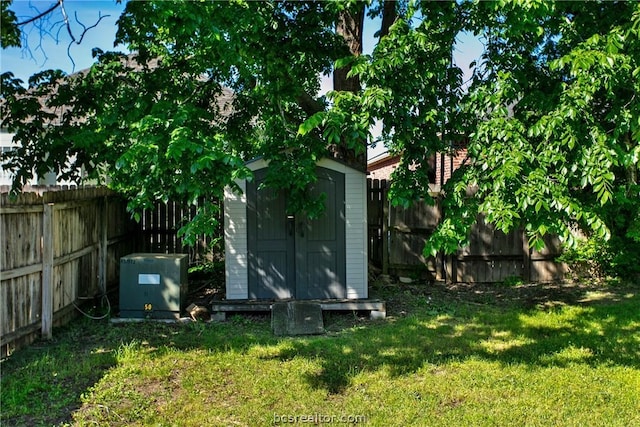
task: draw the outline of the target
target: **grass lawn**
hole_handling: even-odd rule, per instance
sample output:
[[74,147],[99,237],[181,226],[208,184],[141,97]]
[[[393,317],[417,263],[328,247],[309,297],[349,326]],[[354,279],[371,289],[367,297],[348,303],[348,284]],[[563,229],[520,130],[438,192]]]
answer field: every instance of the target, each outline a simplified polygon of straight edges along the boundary
[[268,316],[235,316],[225,323],[197,323],[174,325],[151,323],[118,325],[82,319],[67,328],[54,331],[54,341],[37,343],[14,354],[1,364],[1,425],[205,426],[232,425],[253,426],[291,424],[359,423],[374,426],[512,426],[625,426],[640,425],[640,287],[624,285],[589,285],[451,286],[427,284],[378,287],[373,291],[388,302],[388,320],[372,321],[355,314],[325,314],[326,336],[283,338],[272,336]]

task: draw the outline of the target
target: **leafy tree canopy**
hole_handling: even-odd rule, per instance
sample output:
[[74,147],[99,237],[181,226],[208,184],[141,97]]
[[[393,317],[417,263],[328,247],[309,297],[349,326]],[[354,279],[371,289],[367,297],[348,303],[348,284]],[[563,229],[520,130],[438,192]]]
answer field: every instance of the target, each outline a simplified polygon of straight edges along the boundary
[[15,13],[9,9],[11,2],[9,1],[2,1],[0,4],[0,30],[1,32],[0,45],[3,49],[11,46],[16,47],[20,47],[20,30],[18,29],[16,17]]
[[[576,225],[604,239],[613,234],[640,241],[640,188],[637,181],[640,137],[640,4],[636,2],[556,2],[531,0],[487,2],[449,2],[411,1],[362,3],[354,0],[331,2],[130,2],[120,18],[117,39],[135,53],[135,58],[112,52],[95,52],[98,62],[88,71],[64,78],[60,72],[48,71],[33,75],[26,91],[10,73],[2,74],[3,122],[22,144],[7,160],[17,175],[16,185],[49,168],[72,178],[81,164],[91,178],[106,179],[110,186],[128,195],[133,213],[157,200],[177,199],[192,202],[200,196],[221,197],[224,186],[250,175],[243,162],[260,155],[272,162],[267,184],[291,193],[289,210],[319,214],[318,200],[307,200],[306,187],[315,180],[314,162],[333,151],[355,164],[362,161],[376,119],[384,124],[377,142],[403,157],[393,177],[392,202],[406,206],[422,198],[431,200],[428,190],[429,159],[435,152],[448,152],[464,136],[469,158],[443,188],[444,218],[427,244],[426,252],[457,250],[480,213],[502,231],[524,226],[533,245],[539,247],[545,234],[556,233],[570,241],[570,226]],[[473,32],[486,46],[469,82],[462,82],[462,70],[450,60],[459,33]],[[364,13],[381,22],[372,54],[361,54]],[[210,228],[213,204],[205,204],[187,232]],[[16,35],[6,23],[16,22],[2,3],[3,47],[14,43]],[[334,90],[319,97],[321,76],[334,70]]]

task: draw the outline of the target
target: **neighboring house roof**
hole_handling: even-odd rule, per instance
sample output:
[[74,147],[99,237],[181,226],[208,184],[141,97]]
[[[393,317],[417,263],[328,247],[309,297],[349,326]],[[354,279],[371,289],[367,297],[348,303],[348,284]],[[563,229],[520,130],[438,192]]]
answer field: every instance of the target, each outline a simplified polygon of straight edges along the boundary
[[[151,59],[145,64],[141,64],[136,60],[137,54],[129,54],[121,57],[123,65],[131,68],[133,72],[139,72],[145,70],[155,70],[162,62],[157,59]],[[220,94],[216,97],[215,102],[217,110],[221,112],[223,117],[229,116],[232,112],[231,107],[234,95],[233,91],[226,87],[222,87]],[[64,113],[70,109],[66,106],[52,108],[47,105],[47,96],[43,95],[38,98],[44,112],[55,115],[55,119],[51,120],[52,124],[60,123]],[[63,80],[87,75],[90,71],[90,67],[62,77]],[[30,88],[26,93],[33,93],[36,89]],[[58,90],[56,85],[50,93],[54,93]],[[4,104],[5,100],[0,98],[0,107]],[[198,79],[204,81],[207,79],[203,76]],[[3,119],[0,116],[0,121]]]
[[[51,118],[45,123],[50,126],[57,126],[61,124],[64,114],[72,108],[66,105],[53,107],[49,106],[47,100],[51,95],[56,93],[59,87],[58,84],[67,79],[71,79],[76,77],[85,76],[89,73],[90,69],[88,68],[63,77],[45,94],[39,96],[36,88],[28,88],[24,96],[36,96],[43,112],[51,114]],[[232,113],[232,105],[234,94],[229,88],[222,87],[220,92],[216,98],[211,101],[211,105],[219,112],[222,120],[226,120]],[[134,72],[141,71],[145,69],[152,70],[158,67],[161,62],[155,58],[149,61],[144,65],[138,63],[136,54],[130,54],[122,57],[122,63],[126,66],[131,68]],[[0,149],[0,153],[6,153],[14,147],[18,146],[18,143],[13,141],[14,134],[9,132],[4,126],[1,130]],[[74,183],[66,181],[59,181],[54,173],[50,173],[43,177],[37,177],[32,180],[31,185],[39,184],[50,185],[55,185],[59,184],[70,185]],[[12,175],[3,169],[0,162],[0,185],[10,185],[12,181]],[[11,113],[4,109],[6,101],[4,98],[0,98],[0,110],[2,114],[0,117],[0,125],[2,125],[6,116]],[[86,119],[79,117],[77,123],[82,124]],[[200,80],[204,81],[206,77],[202,76]]]
[[367,174],[370,179],[390,180],[391,174],[400,162],[401,156],[399,155],[392,155],[387,152],[373,158],[367,165]]
[[376,170],[391,164],[395,164],[400,161],[401,155],[392,155],[388,152],[374,157],[368,162],[367,169],[370,170]]
[[[454,144],[455,153],[453,155],[449,154],[437,153],[433,156],[432,161],[433,175],[430,179],[432,184],[440,185],[444,183],[451,177],[452,173],[463,165],[467,158],[467,145],[466,141]],[[376,180],[390,180],[392,172],[400,165],[401,155],[392,155],[388,153],[384,153],[373,158],[367,165],[367,173],[369,178]]]

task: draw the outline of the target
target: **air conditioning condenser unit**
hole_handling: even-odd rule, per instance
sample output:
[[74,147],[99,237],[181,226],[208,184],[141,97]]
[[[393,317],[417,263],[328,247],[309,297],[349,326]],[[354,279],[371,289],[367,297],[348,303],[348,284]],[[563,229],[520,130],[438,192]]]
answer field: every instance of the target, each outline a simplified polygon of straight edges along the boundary
[[179,318],[185,307],[186,297],[188,290],[187,272],[189,259],[187,254],[167,254],[136,253],[120,258],[120,282],[119,305],[121,318],[143,318],[166,319]]

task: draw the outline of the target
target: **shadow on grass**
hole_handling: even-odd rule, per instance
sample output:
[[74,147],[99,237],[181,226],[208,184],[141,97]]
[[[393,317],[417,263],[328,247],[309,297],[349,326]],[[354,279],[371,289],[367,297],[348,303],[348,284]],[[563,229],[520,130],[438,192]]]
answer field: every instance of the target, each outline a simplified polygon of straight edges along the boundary
[[473,358],[501,363],[505,365],[524,364],[534,367],[567,366],[573,363],[587,364],[591,366],[628,366],[636,368],[640,362],[640,297],[637,291],[612,304],[600,303],[581,306],[559,306],[549,309],[516,308],[507,310],[482,306],[459,306],[459,312],[452,313],[450,304],[445,310],[448,314],[426,314],[435,310],[428,307],[410,316],[344,332],[335,337],[290,340],[292,344],[271,358],[290,359],[294,357],[307,357],[322,361],[322,370],[308,376],[307,380],[312,387],[325,389],[331,393],[340,393],[350,385],[351,379],[361,371],[375,371],[383,369],[392,377],[413,373],[427,365],[436,365]]
[[110,344],[105,343],[104,327],[80,320],[69,326],[55,329],[52,341],[37,341],[28,347],[20,350],[2,362],[2,370],[0,395],[2,406],[0,421],[1,425],[57,425],[69,421],[70,413],[81,406],[80,395],[103,377],[103,373],[117,364],[116,358]]
[[72,422],[73,412],[83,407],[83,395],[90,392],[111,370],[127,363],[125,359],[133,353],[158,358],[172,351],[206,350],[212,352],[247,352],[256,346],[278,344],[278,339],[271,334],[269,316],[233,317],[226,323],[201,323],[173,324],[151,322],[112,324],[107,321],[93,321],[82,318],[62,328],[56,328],[50,341],[40,340],[16,352],[2,362],[0,380],[0,425],[49,426]]
[[615,300],[579,302],[585,299],[579,294],[569,306],[557,301],[550,305],[504,307],[500,305],[461,301],[458,294],[425,296],[408,293],[390,296],[392,312],[393,297],[403,301],[402,314],[398,310],[391,319],[376,322],[348,320],[346,315],[328,317],[331,335],[280,339],[271,335],[269,316],[234,317],[225,323],[172,325],[150,322],[120,325],[83,320],[56,332],[52,343],[38,343],[14,355],[2,364],[2,425],[50,425],[70,421],[71,413],[82,405],[82,395],[102,379],[109,370],[119,365],[119,350],[136,341],[142,350],[153,357],[160,357],[168,351],[204,350],[208,352],[229,352],[248,353],[256,347],[272,347],[262,358],[286,361],[295,358],[307,358],[319,362],[322,369],[306,374],[305,380],[314,388],[340,393],[350,386],[352,379],[361,372],[384,371],[389,377],[408,375],[426,367],[475,358],[505,364],[525,364],[533,367],[562,366],[578,363],[594,366],[630,366],[636,368],[640,362],[640,295],[635,288]]
[[2,362],[0,396],[2,407],[0,415],[0,425],[50,426],[71,422],[72,413],[83,406],[82,397],[112,369],[121,364],[121,356],[132,348],[158,358],[173,349],[186,351],[204,349],[211,351],[247,351],[256,345],[273,344],[277,342],[270,332],[268,317],[254,316],[250,319],[240,317],[224,324],[206,323],[171,324],[155,322],[112,324],[107,321],[93,321],[82,318],[62,328],[55,328],[52,341],[37,341],[30,346],[20,350]]

